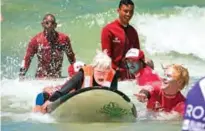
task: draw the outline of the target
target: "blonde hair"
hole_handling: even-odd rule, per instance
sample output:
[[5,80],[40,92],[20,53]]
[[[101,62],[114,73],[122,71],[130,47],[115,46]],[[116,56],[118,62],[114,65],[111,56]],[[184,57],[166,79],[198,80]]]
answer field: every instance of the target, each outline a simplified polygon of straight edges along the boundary
[[95,69],[95,67],[105,69],[110,69],[111,67],[111,59],[107,54],[107,50],[102,51],[98,50],[96,52],[96,56],[94,57],[92,63],[91,64]]
[[176,76],[178,81],[182,81],[183,83],[182,82],[182,87],[179,89],[182,90],[187,84],[188,86],[189,80],[189,74],[188,69],[187,69],[181,65],[177,64],[173,64],[169,66],[171,67],[176,71],[177,75]]

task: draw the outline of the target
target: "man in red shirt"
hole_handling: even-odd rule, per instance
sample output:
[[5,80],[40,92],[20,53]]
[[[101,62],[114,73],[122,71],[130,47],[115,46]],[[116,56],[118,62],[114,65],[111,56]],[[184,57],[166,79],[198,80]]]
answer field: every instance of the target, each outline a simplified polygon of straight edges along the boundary
[[[101,44],[102,50],[106,50],[108,51],[108,55],[111,57],[112,61],[112,68],[118,71],[120,76],[121,80],[132,79],[134,79],[134,76],[127,71],[124,64],[123,59],[127,51],[131,48],[135,48],[140,49],[140,45],[137,31],[132,27],[129,23],[134,13],[134,3],[130,0],[121,0],[119,4],[119,8],[117,9],[119,16],[119,18],[112,22],[108,24],[102,29],[101,38]],[[146,58],[146,63],[152,67],[153,69],[154,67],[153,63],[151,60],[147,59]]]
[[134,78],[134,76],[131,76],[126,70],[124,62],[122,61],[124,57],[126,52],[131,48],[138,48],[139,50],[140,46],[137,32],[130,24],[129,26],[129,22],[133,15],[134,11],[134,3],[130,0],[121,0],[119,4],[119,7],[117,11],[118,11],[119,17],[118,19],[105,26],[102,30],[101,38],[101,42],[102,50],[106,50],[105,49],[108,51],[108,55],[111,57],[112,61],[112,68],[119,71],[121,79],[123,80],[126,79]]
[[145,63],[145,59],[144,52],[142,50],[134,48],[132,48],[126,53],[125,58],[125,63],[130,74],[133,74],[135,76],[136,84],[140,86],[153,86],[153,84],[159,84],[161,83],[161,79],[157,73],[149,66]]
[[181,117],[183,116],[184,112],[185,103],[185,99],[183,95],[182,95],[180,91],[188,84],[189,78],[189,74],[187,69],[180,65],[174,64],[173,65],[169,65],[165,70],[164,77],[162,81],[162,85],[156,85],[150,90],[145,89],[141,90],[138,94],[135,94],[135,95],[140,102],[147,102],[147,109],[154,111],[162,111],[169,112],[173,111],[178,112]]
[[39,78],[57,78],[61,77],[61,71],[63,60],[63,52],[65,52],[67,56],[70,63],[71,64],[75,62],[75,55],[73,51],[71,46],[69,37],[66,35],[62,33],[55,31],[55,29],[57,25],[54,15],[50,14],[46,14],[43,19],[42,23],[41,23],[43,28],[44,28],[43,32],[38,33],[35,37],[32,38],[28,45],[27,49],[26,54],[22,63],[22,67],[20,69],[20,75],[19,73],[20,78],[23,78],[29,68],[32,59],[35,54],[37,55],[38,63],[38,65],[36,73],[36,77]]

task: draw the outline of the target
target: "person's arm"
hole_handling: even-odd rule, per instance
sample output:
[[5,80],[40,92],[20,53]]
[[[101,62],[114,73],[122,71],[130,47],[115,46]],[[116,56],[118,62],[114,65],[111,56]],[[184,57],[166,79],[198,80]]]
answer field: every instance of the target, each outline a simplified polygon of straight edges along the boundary
[[143,103],[147,102],[151,97],[151,93],[147,90],[143,89],[144,90],[140,90],[140,92],[136,94],[133,94],[137,97],[138,101],[139,101]]
[[106,27],[105,26],[102,30],[101,35],[101,45],[102,51],[107,50],[108,57],[109,55],[111,58],[112,54],[111,50],[112,40],[112,35],[108,28]]
[[75,55],[72,48],[69,37],[67,35],[66,39],[66,43],[65,48],[64,50],[71,65],[72,64],[76,61]]
[[115,73],[115,75],[111,84],[111,87],[110,88],[114,90],[117,90],[118,88],[118,82],[119,74],[117,73]]
[[22,62],[22,67],[21,65],[19,76],[25,76],[26,73],[30,65],[31,61],[33,57],[37,52],[37,41],[35,37],[33,38],[32,38],[28,45],[25,56],[24,55],[24,60]]
[[152,105],[155,100],[158,95],[159,97],[160,88],[158,87],[151,87],[153,88],[150,87],[150,89],[143,88],[145,89],[140,90],[140,92],[136,94],[134,94],[137,98],[139,101],[145,103],[143,102],[147,102],[147,108],[150,108],[154,105]]
[[62,88],[59,90],[53,93],[53,94],[49,99],[49,101],[53,102],[54,101],[68,93],[72,90],[75,89],[75,90],[80,89],[83,83],[84,76],[84,72],[82,71],[80,71],[75,75],[68,81],[63,85],[62,84]]

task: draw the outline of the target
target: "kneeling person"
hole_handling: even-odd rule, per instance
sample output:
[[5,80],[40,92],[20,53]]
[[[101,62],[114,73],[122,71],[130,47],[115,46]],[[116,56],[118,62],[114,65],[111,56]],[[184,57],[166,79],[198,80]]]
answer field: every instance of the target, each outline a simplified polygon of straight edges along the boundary
[[161,83],[161,79],[157,73],[148,65],[146,64],[144,52],[142,50],[134,48],[132,48],[126,53],[125,58],[125,63],[128,70],[130,74],[134,75],[135,76],[136,84],[138,84],[140,86],[144,86],[148,85],[159,84]]

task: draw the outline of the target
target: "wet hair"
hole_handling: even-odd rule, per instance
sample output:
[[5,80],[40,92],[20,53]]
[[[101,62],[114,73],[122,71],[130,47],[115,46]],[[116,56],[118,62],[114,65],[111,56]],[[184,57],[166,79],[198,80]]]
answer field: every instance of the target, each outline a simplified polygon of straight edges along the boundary
[[54,22],[56,22],[55,16],[53,14],[47,13],[49,14],[46,14],[43,18],[44,21],[48,16],[52,17]]
[[92,65],[95,69],[95,67],[105,69],[110,69],[111,67],[111,58],[107,55],[107,51],[106,50],[102,51],[97,50],[96,55],[93,59],[91,66]]
[[182,82],[182,87],[179,89],[182,90],[187,84],[188,86],[189,80],[189,74],[188,69],[187,69],[181,65],[177,64],[173,64],[168,67],[172,67],[175,71],[176,69],[177,75],[177,80],[181,80],[183,83]]
[[134,7],[134,4],[132,0],[120,0],[119,7],[119,8],[123,5],[133,5]]

